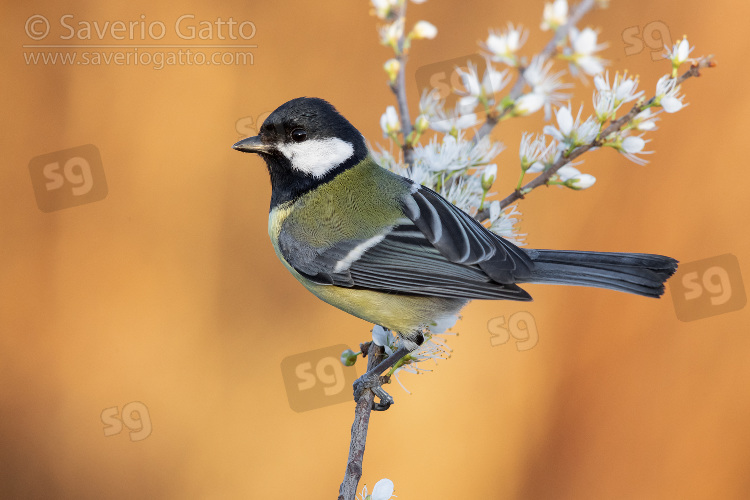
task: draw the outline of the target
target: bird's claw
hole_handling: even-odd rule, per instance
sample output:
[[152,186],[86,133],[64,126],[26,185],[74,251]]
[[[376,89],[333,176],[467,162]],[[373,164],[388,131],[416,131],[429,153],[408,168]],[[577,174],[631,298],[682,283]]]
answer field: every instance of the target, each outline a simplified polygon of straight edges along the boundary
[[366,374],[356,380],[353,385],[354,393],[354,400],[359,401],[366,389],[371,389],[380,402],[373,402],[372,409],[376,411],[385,411],[394,403],[394,399],[382,388],[382,384],[386,383],[390,383],[390,377],[373,375],[369,376]]

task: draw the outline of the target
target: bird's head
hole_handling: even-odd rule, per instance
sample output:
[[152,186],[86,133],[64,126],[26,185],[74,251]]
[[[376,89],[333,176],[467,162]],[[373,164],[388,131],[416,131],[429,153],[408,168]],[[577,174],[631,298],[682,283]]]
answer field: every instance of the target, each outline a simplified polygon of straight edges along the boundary
[[339,173],[354,166],[367,157],[368,151],[364,138],[332,105],[323,99],[300,97],[287,102],[270,114],[261,127],[258,135],[238,142],[232,146],[238,151],[259,154],[266,163],[270,174],[273,189],[271,207],[294,199],[319,185],[332,179]]

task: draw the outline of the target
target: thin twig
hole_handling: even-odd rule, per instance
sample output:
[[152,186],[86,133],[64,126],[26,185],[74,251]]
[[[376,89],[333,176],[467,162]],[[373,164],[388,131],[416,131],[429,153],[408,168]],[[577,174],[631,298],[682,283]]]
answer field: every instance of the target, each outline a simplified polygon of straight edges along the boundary
[[[651,105],[656,97],[652,97],[648,100],[636,104],[629,112],[618,119],[613,121],[590,143],[576,147],[566,156],[561,156],[553,165],[520,189],[513,192],[500,202],[500,208],[503,209],[517,200],[522,198],[530,191],[547,183],[551,177],[563,166],[591,149],[602,146],[610,135],[619,131],[632,120],[639,113]],[[700,76],[700,69],[716,66],[711,55],[698,60],[684,73],[675,80],[677,86],[689,78]],[[479,220],[482,215],[485,219],[489,212],[486,214],[480,213],[475,217]]]
[[[556,29],[554,35],[539,54],[545,60],[550,58],[556,53],[558,45],[566,38],[571,27],[575,26],[585,14],[595,6],[597,0],[583,0],[572,9],[567,22]],[[477,142],[489,134],[504,116],[513,110],[513,105],[503,109],[500,113],[488,114],[485,122],[476,133],[473,140]],[[523,93],[524,88],[526,84],[526,79],[524,75],[526,67],[520,66],[518,68],[519,75],[509,94],[511,100],[516,101]]]
[[[341,485],[338,500],[355,500],[359,481],[362,475],[362,466],[369,422],[374,400],[374,394],[370,389],[366,389],[358,401],[355,408],[355,418],[351,430],[350,448],[344,480]],[[361,345],[361,349],[365,357],[369,354],[369,358],[366,371],[373,369],[384,356],[384,348],[373,343],[369,342]]]
[[[397,43],[396,59],[399,61],[399,70],[396,78],[394,82],[390,84],[391,91],[395,94],[399,111],[403,141],[402,147],[404,158],[407,168],[411,168],[413,164],[413,146],[407,143],[407,139],[410,135],[412,131],[412,127],[406,93],[405,74],[405,70],[407,59],[405,48],[406,35],[403,29]],[[398,20],[396,21],[405,19],[407,2],[404,2],[398,13]]]

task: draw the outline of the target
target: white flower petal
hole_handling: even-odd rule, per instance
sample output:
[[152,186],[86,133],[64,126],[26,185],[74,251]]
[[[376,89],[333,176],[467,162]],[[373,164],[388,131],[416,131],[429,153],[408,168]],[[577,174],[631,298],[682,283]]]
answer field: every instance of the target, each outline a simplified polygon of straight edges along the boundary
[[491,202],[489,209],[489,218],[491,222],[493,222],[499,217],[501,212],[500,205],[499,201],[496,200]]
[[574,178],[574,185],[576,189],[586,189],[592,186],[596,182],[596,178],[589,174],[580,174]]
[[639,137],[635,136],[629,136],[624,139],[622,143],[622,147],[625,152],[632,154],[642,151],[645,146],[645,140]]
[[597,42],[598,34],[592,28],[585,28],[572,41],[573,48],[575,52],[584,55],[589,55],[595,51],[597,47]]
[[379,346],[383,347],[388,345],[388,333],[382,326],[378,325],[374,325],[372,333],[372,338],[374,343]]
[[682,38],[684,39],[678,44],[676,52],[676,56],[674,62],[681,64],[686,61],[688,57],[691,50],[688,42],[686,38]]
[[482,180],[485,181],[490,182],[490,180],[494,180],[497,176],[497,164],[489,164],[484,170],[482,174]]
[[571,178],[582,175],[576,168],[569,165],[565,165],[558,169],[556,173],[560,178],[560,180],[564,182]]
[[670,113],[674,113],[678,111],[683,108],[683,104],[678,98],[671,96],[666,96],[661,99],[661,105],[665,112]]
[[543,171],[545,167],[544,163],[540,161],[536,161],[530,166],[526,172],[529,173],[539,173]]
[[421,20],[416,23],[412,31],[415,38],[428,39],[433,39],[437,34],[437,28],[432,24],[427,21]]
[[390,479],[384,478],[376,483],[373,489],[372,496],[372,500],[388,500],[392,497],[394,489],[394,484]]
[[516,102],[516,110],[519,114],[524,115],[532,114],[542,108],[545,101],[543,96],[542,96],[533,92],[532,93],[526,94],[520,97]]
[[562,107],[557,110],[556,115],[557,120],[560,132],[564,136],[569,136],[572,130],[573,126],[573,118],[569,107]]
[[559,130],[554,127],[550,125],[546,125],[543,129],[543,133],[551,136],[555,139],[559,141],[563,141],[565,139],[562,135]]
[[577,63],[586,74],[591,75],[596,75],[601,73],[604,71],[604,67],[601,61],[598,57],[594,56],[584,56],[577,60]]

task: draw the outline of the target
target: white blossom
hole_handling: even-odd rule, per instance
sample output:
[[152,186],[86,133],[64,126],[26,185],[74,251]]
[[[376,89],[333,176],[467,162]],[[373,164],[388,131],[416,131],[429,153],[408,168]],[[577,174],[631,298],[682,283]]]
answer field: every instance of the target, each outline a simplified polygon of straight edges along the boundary
[[465,112],[460,101],[456,103],[455,108],[449,112],[445,111],[442,101],[437,96],[440,94],[436,91],[424,93],[420,103],[420,110],[422,114],[428,117],[430,128],[435,131],[455,136],[462,131],[478,124],[479,120],[476,114],[469,112]]
[[435,190],[450,202],[471,215],[476,214],[485,191],[482,185],[482,174],[493,159],[502,149],[502,145],[486,137],[477,142],[466,140],[460,132],[456,137],[446,135],[441,141],[435,137],[426,145],[417,145],[414,150],[414,164],[404,172],[404,168],[393,170],[395,163],[391,162],[387,156],[382,154],[374,154],[378,163],[425,186]]
[[545,126],[545,133],[552,136],[559,141],[563,141],[569,137],[572,134],[574,121],[572,115],[570,106],[563,106],[556,111],[556,117],[558,124],[558,129],[556,130],[550,126]]
[[511,66],[516,66],[518,62],[516,54],[519,49],[523,46],[528,36],[528,31],[524,30],[521,26],[515,27],[512,23],[508,23],[508,28],[504,31],[490,32],[486,42],[483,44],[485,49],[489,52],[492,60],[496,62],[501,62]]
[[581,175],[580,171],[574,167],[568,164],[566,164],[558,169],[555,174],[560,180],[560,181],[564,182],[570,179]]
[[420,113],[423,114],[429,118],[435,116],[440,108],[441,111],[443,107],[443,103],[440,97],[440,91],[434,88],[432,89],[424,89],[420,98],[419,107]]
[[489,210],[489,219],[491,223],[498,219],[501,214],[500,201],[495,200],[490,203]]
[[569,33],[571,48],[565,50],[571,62],[571,72],[576,75],[576,69],[579,68],[585,73],[592,76],[601,73],[604,69],[605,61],[594,53],[604,49],[608,44],[597,44],[598,33],[590,28],[586,28],[580,31],[571,26]]
[[374,12],[377,17],[381,19],[385,19],[392,15],[394,9],[398,4],[400,0],[371,0]]
[[665,74],[657,83],[656,90],[655,102],[663,108],[665,112],[670,113],[676,112],[682,109],[685,105],[682,101],[684,96],[679,95],[680,86],[676,84],[676,80]]
[[410,37],[416,39],[433,39],[437,34],[437,28],[432,24],[426,21],[422,20],[417,22],[411,32]]
[[545,3],[543,14],[543,20],[540,27],[542,31],[550,30],[550,29],[554,30],[568,22],[568,7],[567,0],[556,0],[551,3]]
[[589,188],[596,182],[596,178],[589,174],[582,173],[570,164],[566,164],[557,170],[557,171],[554,175],[558,181],[563,183],[567,187],[577,190],[581,190]]
[[636,164],[643,165],[648,161],[637,156],[639,154],[651,154],[651,151],[643,151],[645,144],[650,141],[645,140],[640,136],[627,136],[622,141],[621,145],[617,149],[628,159]]
[[381,44],[396,47],[399,39],[403,36],[404,26],[404,18],[402,17],[380,28],[379,32],[380,36]]
[[588,117],[581,125],[577,125],[575,143],[576,146],[590,143],[596,139],[601,129],[601,124],[593,117]]
[[[458,319],[457,314],[443,318],[429,327],[429,331],[425,331],[423,344],[396,363],[392,369],[392,376],[406,392],[410,393],[400,381],[399,375],[402,371],[416,374],[426,371],[432,371],[418,364],[430,360],[435,361],[448,358],[452,350],[441,336],[451,334],[448,330],[453,327]],[[378,325],[374,325],[372,333],[373,342],[377,345],[384,347],[385,353],[390,356],[397,351],[400,340],[393,332]]]
[[394,106],[389,106],[386,108],[386,112],[381,115],[380,124],[384,137],[388,137],[398,133],[401,129],[400,121],[398,115]]
[[429,118],[424,114],[420,114],[415,121],[414,129],[420,134],[425,132],[429,127]]
[[390,479],[384,478],[377,482],[374,487],[372,494],[368,494],[367,486],[365,485],[361,493],[361,500],[389,500],[393,497],[394,485]]
[[[594,77],[594,82],[596,90],[594,96],[594,105],[597,110],[597,114],[601,121],[602,117],[598,114],[603,106],[602,101],[607,102],[610,115],[617,111],[623,104],[637,99],[643,96],[644,91],[637,91],[638,83],[638,78],[629,78],[626,72],[621,75],[617,72],[611,86],[610,84],[609,73],[607,72],[603,75],[598,75]],[[597,103],[597,96],[599,101]]]
[[572,188],[577,190],[581,190],[586,189],[592,186],[596,182],[596,178],[592,175],[588,174],[580,174],[568,180],[567,185]]
[[556,143],[552,140],[548,146],[543,134],[537,135],[529,133],[524,133],[521,142],[519,149],[519,157],[522,169],[530,173],[537,173],[543,171],[545,166],[545,162],[547,158],[556,148]]
[[480,102],[489,104],[490,105],[494,104],[494,94],[503,89],[511,79],[507,70],[501,72],[494,69],[488,61],[486,67],[482,80],[480,83],[477,67],[471,62],[468,63],[466,72],[459,68],[457,72],[461,78],[465,91],[457,91],[457,94],[464,96],[459,100],[460,109],[469,110],[473,110]]
[[459,133],[457,137],[445,136],[442,141],[433,137],[427,145],[417,145],[414,149],[414,161],[426,163],[428,169],[435,171],[442,171],[446,172],[464,170],[489,164],[503,149],[502,143],[491,141],[488,136],[477,142],[464,139],[463,134]]
[[489,229],[496,234],[508,240],[514,244],[520,246],[524,245],[525,234],[519,234],[515,229],[515,225],[519,222],[521,214],[517,209],[517,205],[512,205],[504,211],[500,211],[500,206],[498,201],[493,201],[490,205],[490,224]]
[[435,131],[455,136],[459,132],[477,125],[479,122],[477,115],[472,113],[466,114],[452,113],[454,114],[439,116],[435,120],[430,120],[430,128]]
[[681,41],[675,44],[671,50],[665,45],[666,54],[663,56],[671,61],[673,66],[675,69],[688,60],[689,55],[695,48],[690,46],[686,37],[684,37]]
[[625,73],[621,75],[617,72],[611,85],[608,71],[603,75],[598,75],[594,77],[595,90],[593,100],[596,115],[601,123],[609,119],[613,119],[617,110],[625,103],[641,98],[645,91],[637,91],[638,82],[638,78],[631,78]]
[[496,179],[497,177],[497,164],[490,164],[485,167],[482,173],[481,178],[482,187],[486,191],[488,191]]
[[618,107],[616,103],[616,98],[614,92],[605,92],[595,91],[593,95],[593,102],[595,113],[600,122],[604,122],[614,117],[615,112]]
[[556,128],[550,125],[544,126],[544,133],[551,136],[559,142],[559,149],[564,150],[571,149],[578,146],[592,142],[597,136],[601,127],[600,121],[590,116],[582,124],[580,121],[581,114],[583,106],[580,107],[577,117],[574,121],[569,105],[557,109],[556,116],[559,127]]
[[388,500],[392,497],[394,489],[394,485],[392,481],[388,479],[382,479],[376,483],[373,489],[372,500]]
[[651,131],[657,129],[655,122],[659,119],[656,115],[657,115],[662,111],[660,110],[652,113],[651,108],[646,108],[635,116],[632,121],[633,126],[637,129],[643,131]]
[[521,116],[525,116],[534,113],[543,107],[545,103],[545,99],[543,95],[538,94],[534,92],[532,92],[521,96],[518,100],[515,101],[514,114]]
[[562,77],[566,71],[560,71],[553,74],[549,74],[555,62],[546,59],[540,55],[536,55],[524,71],[524,78],[531,87],[534,94],[541,96],[544,98],[545,121],[551,117],[551,105],[559,105],[569,99],[570,95],[559,90],[573,87],[573,84],[562,82]]
[[627,153],[632,153],[630,154],[638,153],[642,151],[645,145],[645,141],[641,137],[633,136],[629,136],[624,139],[622,145],[623,150]]
[[447,334],[448,330],[454,327],[460,317],[457,315],[443,317],[434,323],[430,327],[430,332],[433,336],[433,340],[439,339],[439,337],[435,337],[435,335],[442,334]]
[[477,213],[481,198],[484,191],[481,184],[481,178],[477,173],[469,175],[457,176],[447,179],[444,174],[440,174],[440,182],[436,189],[440,195],[465,212],[473,216]]
[[396,78],[401,67],[401,64],[398,59],[392,58],[385,62],[383,67],[388,76],[391,83],[395,82]]

